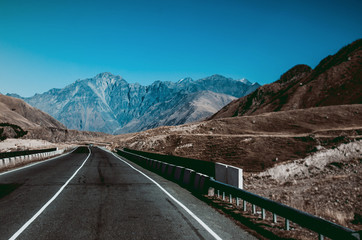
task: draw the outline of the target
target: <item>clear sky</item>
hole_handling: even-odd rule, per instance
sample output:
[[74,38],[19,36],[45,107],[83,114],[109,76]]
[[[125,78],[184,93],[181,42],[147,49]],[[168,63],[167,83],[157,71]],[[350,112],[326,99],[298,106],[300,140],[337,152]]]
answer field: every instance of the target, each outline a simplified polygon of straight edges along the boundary
[[325,57],[362,36],[362,0],[329,1],[287,0],[202,0],[136,0],[102,1],[0,0],[0,93],[17,93],[23,96],[31,96],[36,93],[41,93],[52,88],[62,88],[76,80],[92,77],[101,72],[109,72],[122,76],[129,82],[147,85],[156,80],[169,81],[176,81],[184,77],[190,77],[197,79],[215,74],[219,74],[236,79],[246,78],[253,82],[264,84],[275,81],[287,70],[297,64],[307,64],[314,68]]

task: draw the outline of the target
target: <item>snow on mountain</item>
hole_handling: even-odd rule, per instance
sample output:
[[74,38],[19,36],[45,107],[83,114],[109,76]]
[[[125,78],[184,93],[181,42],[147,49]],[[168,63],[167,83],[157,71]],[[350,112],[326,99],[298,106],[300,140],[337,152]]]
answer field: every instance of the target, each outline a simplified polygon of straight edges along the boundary
[[246,80],[235,80],[219,75],[214,75],[203,79],[195,80],[186,77],[177,82],[167,82],[157,81],[148,86],[143,86],[137,83],[129,83],[121,77],[108,73],[100,73],[94,77],[82,80],[78,80],[62,89],[52,89],[42,94],[37,94],[32,97],[23,99],[31,105],[45,111],[71,129],[106,132],[107,133],[125,133],[138,131],[165,125],[176,125],[198,120],[208,117],[236,98],[242,97],[258,88],[259,84],[252,84]]

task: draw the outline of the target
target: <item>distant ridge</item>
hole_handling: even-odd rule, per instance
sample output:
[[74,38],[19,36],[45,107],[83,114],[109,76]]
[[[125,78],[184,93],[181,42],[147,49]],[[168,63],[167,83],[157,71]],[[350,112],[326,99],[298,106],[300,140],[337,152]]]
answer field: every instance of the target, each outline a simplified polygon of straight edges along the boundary
[[327,57],[321,61],[314,70],[305,65],[298,65],[294,67],[281,76],[279,80],[273,83],[265,85],[261,87],[251,94],[233,101],[208,119],[215,119],[229,117],[253,115],[257,115],[262,113],[280,111],[309,108],[314,107],[339,105],[354,104],[362,104],[362,38],[339,50],[335,55]]

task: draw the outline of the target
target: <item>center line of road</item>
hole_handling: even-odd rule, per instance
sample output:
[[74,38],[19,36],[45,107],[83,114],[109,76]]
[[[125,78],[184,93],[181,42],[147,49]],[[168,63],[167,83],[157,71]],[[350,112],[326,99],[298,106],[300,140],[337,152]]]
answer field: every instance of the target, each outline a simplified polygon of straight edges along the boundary
[[13,240],[17,238],[35,219],[53,202],[64,189],[74,177],[80,170],[84,165],[90,156],[91,155],[91,151],[89,147],[88,146],[89,152],[89,153],[87,157],[82,164],[74,173],[68,180],[58,191],[40,210],[30,219],[10,238],[9,239],[9,240]]
[[223,239],[219,236],[208,226],[199,218],[190,210],[183,204],[174,197],[158,183],[150,177],[130,164],[129,163],[125,161],[114,153],[112,152],[113,155],[120,160],[129,166],[133,169],[141,174],[147,178],[151,181],[158,187],[168,196],[181,207],[192,217],[201,225],[203,226],[205,230],[209,232],[214,238],[218,240],[222,240]]

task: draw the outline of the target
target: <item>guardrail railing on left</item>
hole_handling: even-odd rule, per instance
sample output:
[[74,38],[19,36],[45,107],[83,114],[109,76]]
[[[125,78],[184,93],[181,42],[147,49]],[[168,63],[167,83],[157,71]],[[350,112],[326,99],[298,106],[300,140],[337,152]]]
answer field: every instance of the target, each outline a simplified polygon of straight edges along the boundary
[[[18,153],[12,155],[8,155],[8,156],[13,156],[11,157],[0,158],[0,169],[12,168],[21,165],[34,161],[40,160],[56,156],[61,154],[65,151],[64,149],[58,150],[55,148],[51,149],[47,149],[41,150],[30,151],[16,152]],[[23,155],[19,155],[19,153],[23,153]],[[24,154],[26,153],[31,153],[29,154]]]

